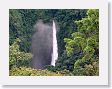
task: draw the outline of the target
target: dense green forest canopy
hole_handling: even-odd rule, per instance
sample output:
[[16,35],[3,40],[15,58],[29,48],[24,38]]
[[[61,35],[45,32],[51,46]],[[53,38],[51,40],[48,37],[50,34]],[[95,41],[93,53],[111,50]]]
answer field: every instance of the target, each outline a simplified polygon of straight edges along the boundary
[[[10,39],[9,37],[10,51],[9,57],[10,63],[9,61],[10,67],[10,75],[14,75],[17,76],[21,75],[26,76],[24,75],[31,76],[45,76],[50,75],[61,76],[66,75],[64,76],[73,75],[91,75],[89,76],[98,75],[99,73],[99,65],[98,67],[99,61],[99,14],[99,10],[93,9],[88,10],[86,9],[48,9],[44,10],[40,9],[10,9],[9,12],[9,29]],[[53,19],[54,20],[55,20],[59,28],[57,32],[58,49],[59,57],[56,63],[55,67],[50,65],[46,66],[46,70],[38,70],[30,68],[30,63],[32,58],[31,49],[31,38],[35,31],[34,31],[33,27],[37,21],[41,19],[45,22],[43,23],[47,23],[51,24]],[[22,71],[22,75],[18,73]],[[41,74],[44,73],[46,74]]]
[[76,25],[74,23],[75,20],[78,20],[85,16],[86,16],[86,11],[88,10],[65,10],[67,9],[63,10],[53,9],[43,10],[39,9],[41,10],[31,9],[14,9],[16,10],[12,9],[12,11],[10,8],[9,15],[9,19],[10,23],[9,21],[10,32],[9,30],[10,34],[10,46],[13,43],[16,38],[20,38],[21,41],[20,46],[20,50],[26,52],[30,52],[31,50],[30,45],[31,47],[31,39],[32,35],[34,32],[33,27],[38,20],[41,19],[46,23],[52,23],[52,21],[53,19],[57,21],[60,30],[59,30],[57,35],[59,48],[58,47],[59,53],[60,56],[63,52],[63,51],[65,48],[63,39],[66,37],[70,37],[71,33],[75,30],[76,30]]

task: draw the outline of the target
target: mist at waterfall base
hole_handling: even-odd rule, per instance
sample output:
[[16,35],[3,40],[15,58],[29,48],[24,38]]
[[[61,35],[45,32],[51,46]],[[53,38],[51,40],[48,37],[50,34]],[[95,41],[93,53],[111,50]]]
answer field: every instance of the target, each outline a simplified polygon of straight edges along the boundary
[[44,21],[40,20],[35,24],[34,28],[35,30],[34,36],[33,34],[32,39],[32,46],[31,44],[33,57],[32,60],[32,61],[31,65],[32,63],[32,68],[40,69],[44,69],[46,67],[44,66],[51,65],[55,66],[55,63],[58,57],[58,49],[57,45],[56,30],[56,26],[54,20],[52,25],[49,25],[42,22]]

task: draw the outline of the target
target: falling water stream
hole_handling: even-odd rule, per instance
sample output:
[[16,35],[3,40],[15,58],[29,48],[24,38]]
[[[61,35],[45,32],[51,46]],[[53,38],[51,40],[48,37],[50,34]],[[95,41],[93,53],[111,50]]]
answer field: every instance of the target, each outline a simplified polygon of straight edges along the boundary
[[55,66],[56,61],[58,58],[58,48],[57,43],[56,30],[56,26],[54,20],[53,21],[53,27],[52,25],[53,31],[53,49],[52,58],[51,65]]

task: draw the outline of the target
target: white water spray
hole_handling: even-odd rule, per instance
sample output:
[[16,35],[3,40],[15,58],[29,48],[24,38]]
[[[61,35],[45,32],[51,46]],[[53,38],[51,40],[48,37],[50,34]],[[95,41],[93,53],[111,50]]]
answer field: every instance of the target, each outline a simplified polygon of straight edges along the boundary
[[56,30],[56,26],[54,20],[53,21],[53,27],[52,25],[53,31],[53,49],[52,58],[51,65],[55,66],[56,61],[58,58],[58,48],[57,43]]

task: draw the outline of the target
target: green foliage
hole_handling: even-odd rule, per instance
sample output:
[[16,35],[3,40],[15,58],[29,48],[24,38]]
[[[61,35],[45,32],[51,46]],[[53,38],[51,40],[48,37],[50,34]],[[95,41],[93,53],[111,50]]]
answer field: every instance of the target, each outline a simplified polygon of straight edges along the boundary
[[95,60],[99,58],[99,31],[99,11],[95,9],[96,10],[88,10],[87,14],[88,16],[84,18],[82,18],[82,20],[75,21],[75,23],[76,23],[78,27],[77,28],[77,32],[72,33],[72,37],[71,39],[69,38],[65,38],[64,40],[66,43],[66,49],[68,57],[73,56],[75,50],[74,48],[76,45],[78,50],[79,48],[81,53],[82,52],[83,55],[82,58],[78,59],[77,60],[74,64],[74,74],[77,75],[77,74],[84,75],[98,75],[98,68],[96,68],[94,69],[95,66],[91,64],[97,63],[98,65],[98,60]]
[[[97,9],[85,10],[84,9],[80,10],[81,9],[72,10],[64,9],[66,10],[52,9],[48,9],[44,10],[40,9],[36,10],[37,9],[10,9],[9,12],[9,30],[10,36],[9,41],[10,45],[9,50],[9,58],[10,76],[75,76],[73,75],[80,76],[94,76],[99,74],[99,12]],[[57,33],[58,49],[59,57],[57,61],[56,62],[56,67],[47,64],[46,69],[42,70],[38,69],[34,69],[30,67],[31,60],[32,56],[31,51],[31,39],[34,32],[33,26],[35,25],[36,21],[40,20],[38,19],[42,19],[45,23],[51,24],[53,19],[54,20],[58,22],[59,27]]]
[[58,72],[57,70],[57,72],[53,72],[49,71],[46,69],[43,70],[39,69],[28,68],[24,67],[19,67],[21,68],[14,68],[10,70],[10,76],[67,76],[69,75],[65,72],[67,71],[62,71]]
[[73,75],[78,76],[98,76],[99,74],[99,64],[98,60],[94,62],[93,63],[88,65],[86,63],[84,67],[85,68],[79,67],[78,69],[78,67],[74,69],[73,73],[72,71]]
[[38,20],[41,19],[46,23],[46,22],[50,24],[51,24],[53,19],[57,21],[58,24],[60,29],[58,29],[57,37],[58,41],[58,47],[59,55],[60,57],[63,53],[65,49],[65,44],[63,39],[66,37],[70,37],[70,35],[75,29],[76,31],[76,24],[74,24],[74,21],[77,20],[82,19],[80,18],[85,17],[86,13],[86,10],[80,10],[78,9],[74,10],[70,9],[72,10],[64,9],[66,10],[61,9],[63,10],[55,9],[48,9],[44,10],[40,9],[36,10],[37,9],[10,9],[9,12],[9,25],[10,31],[9,29],[10,37],[10,45],[12,45],[15,39],[18,38],[21,40],[20,45],[20,50],[26,52],[31,52],[31,38],[34,33],[33,27]]
[[56,64],[54,68],[53,69],[57,71],[68,70],[70,74],[73,70],[74,68],[74,63],[75,63],[77,59],[81,57],[81,54],[80,53],[76,53],[74,56],[68,57],[66,51],[62,54],[61,58],[60,56],[56,62]]
[[10,39],[9,39],[10,41],[9,42],[11,46],[17,37],[18,38],[21,40],[20,45],[20,50],[26,52],[30,52],[31,39],[33,32],[34,32],[32,28],[33,28],[33,26],[35,23],[37,19],[37,15],[36,14],[37,12],[33,10],[18,9],[10,9],[9,12],[9,26],[10,30],[9,28]]
[[54,17],[56,21],[57,21],[59,26],[59,30],[57,34],[58,48],[59,57],[61,57],[63,55],[65,48],[64,38],[69,38],[71,36],[71,32],[72,34],[75,30],[76,32],[76,27],[77,29],[76,24],[74,24],[74,21],[79,20],[84,17],[86,16],[86,11],[88,10],[81,9],[83,10],[79,9],[81,10],[77,9],[73,10],[75,9],[68,10],[70,9],[65,9],[67,10],[58,10]]
[[[18,67],[22,65],[22,66],[28,66],[27,62],[28,64],[32,57],[32,54],[30,53],[21,52],[19,49],[20,38],[19,40],[19,38],[15,40],[13,44],[9,47],[9,62],[10,66],[9,64],[11,70],[12,67]],[[25,65],[23,65],[23,64],[24,64]]]

